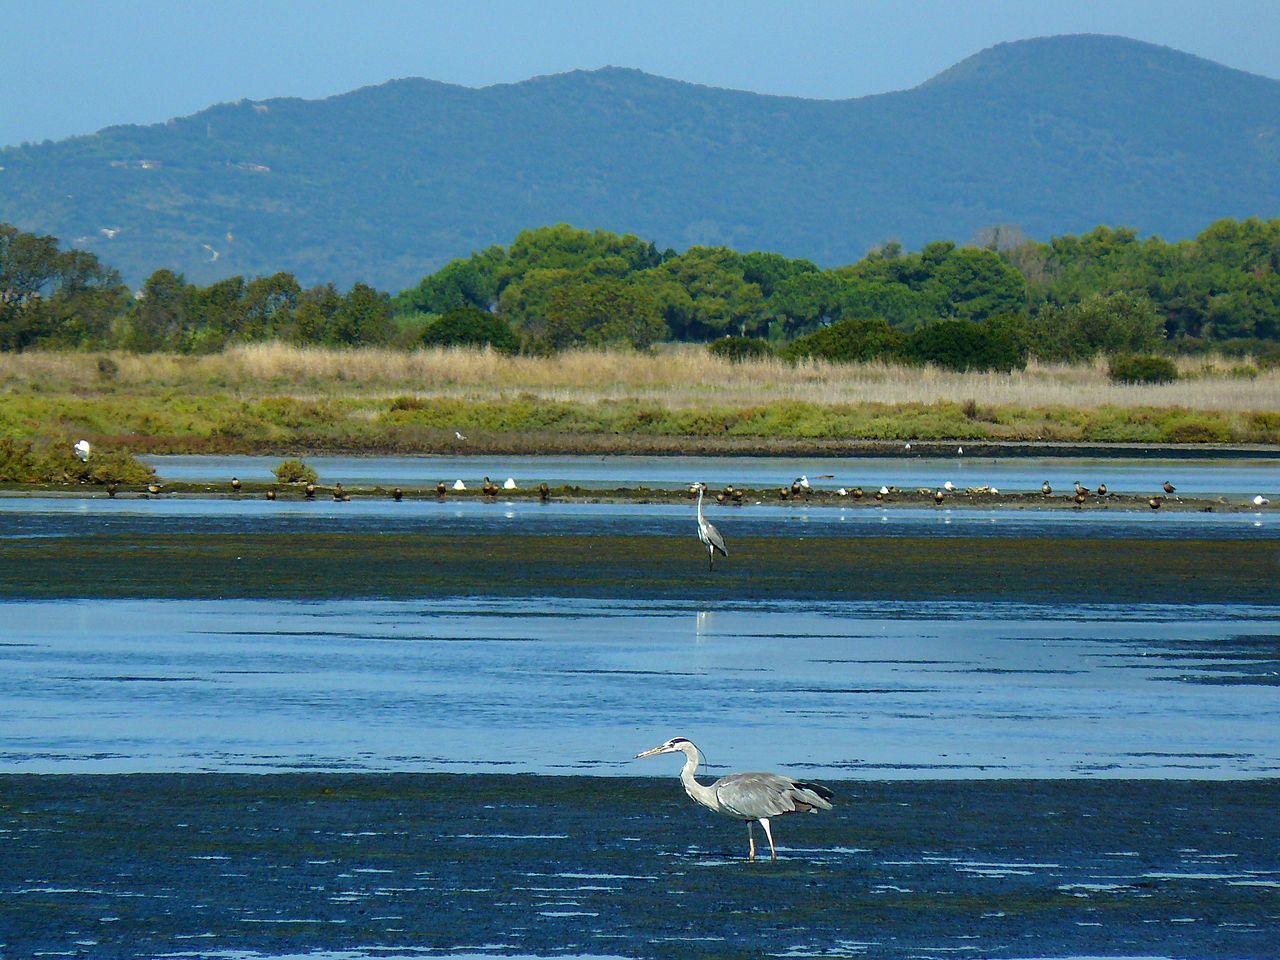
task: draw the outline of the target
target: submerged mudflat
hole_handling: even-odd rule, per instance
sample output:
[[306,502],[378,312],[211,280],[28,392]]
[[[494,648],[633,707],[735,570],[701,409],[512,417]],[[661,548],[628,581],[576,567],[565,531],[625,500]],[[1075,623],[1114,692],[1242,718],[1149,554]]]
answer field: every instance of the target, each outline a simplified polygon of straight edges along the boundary
[[781,860],[748,863],[744,827],[693,806],[674,779],[506,776],[300,775],[0,776],[0,949],[15,957],[42,953],[99,957],[333,955],[367,957],[473,954],[610,955],[669,958],[787,956],[944,957],[1118,956],[1257,957],[1274,955],[1280,911],[1280,782],[1219,783],[1134,781],[832,782],[838,802],[832,813],[774,820]]

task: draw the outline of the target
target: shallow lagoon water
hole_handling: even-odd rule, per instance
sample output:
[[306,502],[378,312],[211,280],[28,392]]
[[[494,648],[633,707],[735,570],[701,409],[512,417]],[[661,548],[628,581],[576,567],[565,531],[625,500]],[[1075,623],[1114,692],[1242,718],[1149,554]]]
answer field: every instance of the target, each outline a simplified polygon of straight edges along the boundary
[[640,775],[675,771],[675,762],[629,763],[629,756],[677,733],[694,737],[722,771],[783,764],[805,775],[882,777],[1275,776],[1280,772],[1280,610],[1249,605],[1180,607],[891,602],[838,603],[746,602],[717,604],[526,597],[416,601],[130,600],[6,603],[0,694],[8,716],[0,761],[11,771],[412,770]]
[[[776,488],[803,474],[819,489],[888,485],[909,489],[939,486],[949,480],[959,487],[993,485],[1008,493],[1038,490],[1046,479],[1059,491],[1068,491],[1077,479],[1092,487],[1103,481],[1114,492],[1145,495],[1156,492],[1166,479],[1178,487],[1180,495],[1197,497],[1228,496],[1249,498],[1261,492],[1280,501],[1280,458],[1259,456],[1208,459],[1035,457],[824,457],[820,458],[732,457],[442,455],[417,457],[307,457],[324,482],[342,481],[345,485],[424,487],[461,478],[474,487],[487,474],[500,482],[510,476],[528,488],[544,481],[555,487],[574,484],[591,490],[646,486],[657,489],[678,489],[700,479],[714,489],[729,484],[755,489]],[[245,481],[271,482],[279,457],[243,456],[173,455],[144,457],[165,480],[195,482],[224,482],[234,475]]]
[[[1266,956],[1279,928],[1280,841],[1274,816],[1280,759],[1280,534],[1277,515],[781,507],[714,508],[732,557],[708,572],[685,504],[395,503],[363,497],[346,504],[221,499],[85,500],[44,497],[0,501],[0,955],[315,957],[464,956]],[[626,759],[676,733],[695,738],[714,762],[707,775],[760,766],[830,781],[840,801],[831,814],[777,821],[781,863],[743,864],[741,826],[696,809],[682,793],[672,758]]]

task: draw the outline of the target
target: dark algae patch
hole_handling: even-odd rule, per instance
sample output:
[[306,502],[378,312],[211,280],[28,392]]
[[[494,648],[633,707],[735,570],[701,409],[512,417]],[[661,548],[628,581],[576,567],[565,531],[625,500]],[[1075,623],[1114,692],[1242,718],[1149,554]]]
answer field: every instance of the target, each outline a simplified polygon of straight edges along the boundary
[[1003,600],[1023,602],[1071,597],[1083,602],[1276,602],[1280,554],[1274,540],[1179,540],[884,536],[732,537],[729,556],[710,573],[694,536],[647,535],[370,533],[126,532],[0,540],[0,598],[136,597],[163,598],[324,598],[536,595],[617,598]]
[[810,953],[875,957],[1136,955],[1210,958],[1273,957],[1280,920],[1276,897],[1280,875],[1280,781],[1072,781],[832,782],[837,806],[831,813],[777,821],[781,861],[746,863],[744,829],[691,805],[673,778],[643,779],[472,775],[172,775],[0,776],[0,952],[18,958],[45,952],[125,958],[240,950],[271,954],[375,948],[559,955],[594,954],[674,958]]

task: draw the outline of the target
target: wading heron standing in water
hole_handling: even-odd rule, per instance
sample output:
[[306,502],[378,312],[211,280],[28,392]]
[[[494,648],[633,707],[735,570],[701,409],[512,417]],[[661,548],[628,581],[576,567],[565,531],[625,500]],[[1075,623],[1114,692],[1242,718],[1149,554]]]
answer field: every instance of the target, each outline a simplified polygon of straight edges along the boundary
[[705,519],[702,509],[703,498],[706,487],[705,483],[700,482],[695,485],[698,491],[697,510],[698,536],[700,541],[707,546],[709,553],[710,569],[714,569],[714,555],[718,551],[727,558],[727,551],[723,537],[714,525]]
[[769,818],[794,813],[812,813],[832,809],[833,792],[819,784],[800,781],[775,773],[751,772],[730,774],[708,785],[699,784],[694,775],[699,764],[699,751],[695,744],[683,737],[676,737],[656,747],[638,754],[635,759],[666,753],[683,752],[687,758],[680,775],[681,782],[691,798],[714,812],[747,822],[750,860],[756,859],[752,823],[757,820],[763,827],[770,846],[772,861],[777,859]]

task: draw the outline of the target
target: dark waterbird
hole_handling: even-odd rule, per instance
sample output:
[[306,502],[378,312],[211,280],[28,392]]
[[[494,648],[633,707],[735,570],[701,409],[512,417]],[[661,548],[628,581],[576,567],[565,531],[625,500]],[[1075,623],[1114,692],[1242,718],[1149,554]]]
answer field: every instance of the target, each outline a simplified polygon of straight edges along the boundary
[[439,481],[435,488],[437,496],[442,498],[446,496],[448,488],[444,481]]
[[1042,483],[1042,495],[1048,496],[1052,494],[1052,487],[1047,480]]
[[1162,486],[1165,493],[1171,495],[1175,493],[1176,487],[1170,482],[1166,480]]
[[547,502],[550,497],[550,490],[548,485],[545,481],[539,484],[538,489],[539,497],[542,502]]
[[273,488],[267,490],[265,496],[268,501],[272,501],[276,500],[277,494],[276,490]]
[[107,485],[106,489],[109,498],[115,498],[119,486],[117,481],[112,480]]
[[315,496],[317,488],[315,483],[309,481],[304,488],[304,493],[307,500],[313,500]]
[[392,492],[392,496],[393,500],[397,502],[401,502],[403,498],[403,490],[399,487],[395,487]]
[[231,486],[234,493],[240,493],[242,488],[242,483],[239,478],[234,476],[231,480]]
[[153,482],[148,484],[147,489],[148,494],[152,496],[158,496],[161,491],[161,486],[157,483]]
[[763,772],[749,772],[730,774],[708,785],[701,784],[695,778],[700,752],[694,743],[683,737],[675,737],[656,747],[636,755],[635,759],[666,753],[683,752],[687,759],[679,776],[686,792],[692,799],[715,812],[744,822],[748,825],[749,859],[755,860],[755,845],[752,824],[757,820],[764,828],[770,847],[772,861],[778,860],[771,831],[770,818],[795,813],[811,813],[832,809],[833,792],[819,784],[796,780],[779,774]]

